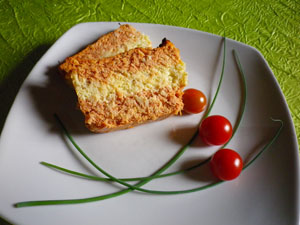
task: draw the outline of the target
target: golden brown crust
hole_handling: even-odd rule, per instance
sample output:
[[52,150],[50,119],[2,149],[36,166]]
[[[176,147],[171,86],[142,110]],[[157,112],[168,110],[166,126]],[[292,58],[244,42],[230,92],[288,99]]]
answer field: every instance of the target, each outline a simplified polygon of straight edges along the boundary
[[116,72],[123,74],[128,73],[132,74],[136,73],[140,71],[149,71],[155,67],[159,66],[164,67],[179,63],[180,57],[179,50],[175,47],[173,43],[167,40],[164,44],[159,47],[154,49],[150,48],[136,48],[112,57],[105,58],[97,60],[92,59],[92,60],[73,58],[67,58],[65,63],[64,70],[69,72],[73,71],[81,77],[85,77],[92,81],[96,80],[104,82],[108,79],[109,76]]
[[80,52],[72,56],[67,58],[64,63],[62,63],[59,67],[60,72],[66,76],[66,79],[69,79],[69,61],[75,61],[79,62],[86,60],[96,60],[116,55],[122,52],[124,52],[137,47],[151,47],[151,43],[147,36],[144,35],[138,31],[133,27],[127,24],[122,25],[117,29],[100,37],[96,42],[88,46]]

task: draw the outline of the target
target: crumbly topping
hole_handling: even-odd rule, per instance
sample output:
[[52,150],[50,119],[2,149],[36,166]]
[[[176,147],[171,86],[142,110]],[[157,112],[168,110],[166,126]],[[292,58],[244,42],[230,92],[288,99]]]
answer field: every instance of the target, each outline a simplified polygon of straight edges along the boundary
[[67,58],[64,63],[61,64],[59,68],[61,72],[65,75],[66,79],[69,79],[70,71],[71,73],[71,68],[69,62],[71,61],[76,62],[76,61],[80,63],[83,60],[95,60],[104,58],[114,56],[118,54],[129,50],[134,48],[141,47],[145,48],[147,47],[151,47],[151,42],[147,36],[143,34],[138,31],[133,27],[127,24],[119,26],[119,28],[109,33],[102,36],[94,43],[86,47],[85,49],[71,57]]
[[149,71],[154,68],[163,67],[169,67],[176,64],[180,62],[179,50],[168,40],[165,45],[154,49],[148,48],[136,48],[112,57],[105,58],[97,60],[94,59],[86,60],[75,58],[69,58],[65,61],[69,66],[66,70],[71,71],[79,76],[85,77],[93,81],[98,81],[96,80],[104,81],[106,80],[115,73],[121,74],[125,76],[129,73],[130,74],[136,73],[140,71]]

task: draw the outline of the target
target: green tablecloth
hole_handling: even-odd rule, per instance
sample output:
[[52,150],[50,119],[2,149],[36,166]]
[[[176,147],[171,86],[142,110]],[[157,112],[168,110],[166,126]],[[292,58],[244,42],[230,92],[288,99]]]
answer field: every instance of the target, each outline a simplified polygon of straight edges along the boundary
[[128,0],[113,1],[109,0],[95,1],[73,1],[69,0],[61,1],[50,1],[28,0],[24,1],[12,0],[0,0],[0,100],[1,104],[0,119],[0,131],[18,89],[36,62],[57,39],[70,28],[77,23],[95,21],[122,21],[166,24],[196,29],[220,35],[226,30],[226,36],[235,40],[243,42],[256,48],[261,51],[271,67],[283,91],[292,114],[299,143],[300,137],[300,52],[300,2],[296,0],[273,1],[269,0],[238,0],[218,1],[206,0],[161,1],[157,0],[150,1]]
[[[0,132],[2,128],[10,107],[20,86],[34,65],[53,43],[65,32],[75,24],[94,21],[112,21],[156,23],[191,28],[221,35],[226,31],[226,36],[235,40],[243,42],[256,48],[263,54],[271,67],[284,93],[294,121],[299,143],[300,137],[300,52],[300,2],[296,0],[284,0],[280,1],[266,0],[231,0],[223,1],[203,0],[162,1],[156,0],[150,1],[128,0],[75,1],[67,0],[63,1],[15,0],[0,0],[0,100],[1,104],[0,117]],[[1,224],[6,222],[0,220]]]

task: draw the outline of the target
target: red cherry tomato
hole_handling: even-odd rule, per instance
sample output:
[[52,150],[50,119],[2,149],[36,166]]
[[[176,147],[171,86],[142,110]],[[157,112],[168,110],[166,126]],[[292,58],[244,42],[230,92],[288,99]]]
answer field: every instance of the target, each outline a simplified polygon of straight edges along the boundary
[[241,172],[243,167],[243,163],[242,159],[238,153],[230,149],[221,149],[214,154],[210,162],[210,167],[214,175],[218,178],[222,180],[230,180],[234,179],[239,176]]
[[205,108],[207,104],[206,96],[200,91],[195,89],[187,89],[186,91],[185,89],[183,96],[184,110],[185,112],[194,114],[202,112]]
[[222,116],[216,115],[212,116],[210,116],[203,120],[199,128],[199,134],[202,139],[206,144],[211,145],[222,145],[229,141],[232,135],[232,126],[229,120]]

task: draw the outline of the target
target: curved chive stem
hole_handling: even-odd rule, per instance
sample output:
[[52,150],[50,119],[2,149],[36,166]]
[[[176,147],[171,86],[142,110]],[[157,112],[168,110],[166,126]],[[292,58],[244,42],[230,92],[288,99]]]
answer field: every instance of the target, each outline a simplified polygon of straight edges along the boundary
[[[97,176],[94,176],[82,173],[64,168],[50,163],[45,162],[41,162],[41,164],[47,167],[54,169],[80,177],[92,180],[101,181],[113,181],[112,179],[108,178],[101,177]],[[138,181],[143,180],[147,178],[155,179],[162,178],[175,175],[181,173],[189,171],[194,169],[208,162],[210,158],[203,161],[201,163],[194,166],[187,168],[186,169],[168,173],[163,174],[159,175],[147,176],[142,177],[124,178],[117,178],[120,180],[129,182],[132,181]]]
[[[105,195],[98,196],[89,198],[79,199],[56,200],[35,201],[30,201],[17,203],[16,202],[15,207],[26,207],[30,206],[47,205],[69,204],[85,203],[102,200],[119,196],[120,195],[127,193],[133,190],[132,188],[128,188],[121,191]],[[182,148],[179,151],[167,164],[156,172],[155,171],[154,175],[159,175],[162,173],[178,159],[185,151],[190,145],[196,137],[196,135],[194,135],[188,143]],[[140,189],[140,187],[152,180],[150,179],[152,178],[146,178],[134,186],[130,185],[131,186],[135,189]],[[70,137],[68,133],[66,134],[69,138]],[[147,192],[151,193],[151,191],[147,190]],[[117,180],[115,177],[114,181]]]
[[241,74],[242,82],[242,90],[243,88],[242,99],[243,97],[242,103],[239,114],[239,116],[234,129],[231,137],[228,142],[223,145],[222,148],[224,148],[227,146],[234,136],[238,128],[239,127],[243,117],[245,111],[247,100],[247,87],[245,74],[239,59],[237,52],[234,50],[233,49],[233,54],[235,58],[237,64],[238,66],[240,76]]
[[214,105],[218,95],[219,91],[220,90],[223,79],[224,72],[226,60],[226,37],[224,37],[224,49],[223,56],[222,69],[220,78],[217,89],[212,102],[209,108],[205,114],[203,118],[204,120],[209,115],[212,109],[213,104]]
[[[129,184],[113,176],[97,165],[93,160],[89,158],[77,144],[67,130],[62,122],[56,114],[55,113],[55,117],[65,133],[69,140],[82,156],[96,168],[96,169],[109,178],[113,181],[123,185],[131,189],[141,191],[141,192],[152,193],[152,191],[147,189],[140,188],[140,187],[136,185],[136,186]],[[196,134],[194,134],[191,140],[183,147],[182,147],[176,155],[160,169],[153,175],[158,175],[160,174],[170,167],[186,150],[191,144],[197,136],[197,132]],[[142,180],[140,183],[148,183],[148,182],[153,179],[149,176]]]
[[[85,203],[103,200],[110,198],[116,197],[127,193],[133,190],[132,188],[128,188],[114,193],[98,196],[89,198],[77,199],[55,200],[28,201],[16,203],[14,206],[18,208],[23,207],[49,205],[73,204]],[[197,133],[195,133],[188,143],[182,148],[179,151],[166,165],[153,174],[154,176],[159,175],[169,168],[185,151],[191,144],[197,136]],[[134,186],[128,184],[128,186],[132,186],[135,190],[152,180],[149,177],[141,181]],[[80,149],[73,139],[69,134],[67,130],[64,127],[64,131],[65,131],[68,138],[71,138],[72,142],[72,144],[76,144],[75,147],[77,146]],[[55,116],[59,121],[62,126],[64,126],[63,125],[57,116],[56,114]],[[113,181],[117,180],[120,181],[118,179],[113,177]],[[112,179],[112,176],[108,177]]]
[[62,122],[56,114],[54,116],[68,138],[69,140],[80,154],[93,166],[100,172],[112,180],[125,186],[132,189],[135,189],[133,185],[127,183],[113,176],[100,167],[91,159],[87,156],[84,152],[77,144],[74,140],[72,136],[69,133]]
[[[218,181],[213,183],[212,183],[199,187],[191,189],[182,190],[176,191],[166,191],[152,190],[147,190],[152,192],[149,193],[156,194],[169,195],[180,194],[189,193],[198,191],[203,190],[210,187],[215,186],[225,181]],[[248,163],[243,167],[243,171],[244,170],[249,166],[266,150],[273,144],[280,134],[283,127],[283,121],[279,120],[271,119],[276,122],[280,122],[280,126],[275,134],[272,138],[269,143],[267,143],[259,153]]]
[[[73,204],[85,203],[103,200],[111,198],[116,197],[129,192],[133,190],[129,189],[124,189],[124,190],[110,194],[93,197],[80,199],[76,199],[56,200],[34,201],[22,202],[15,205],[17,207],[42,206],[40,205],[52,205]],[[168,194],[168,195],[188,193],[194,192],[206,189],[215,186],[224,182],[225,181],[219,181],[207,185],[191,189],[184,190],[178,191],[163,191],[151,190],[152,195],[153,194],[164,194],[164,195]],[[244,166],[243,170],[244,170],[249,166],[264,152],[274,143],[279,136],[282,130],[283,126],[283,122],[280,120],[271,119],[276,122],[280,122],[281,124],[275,135],[272,138],[269,143],[267,143],[261,151],[248,163]],[[142,186],[146,181],[142,181],[135,186]]]
[[[193,166],[189,167],[185,169],[172,172],[158,175],[146,176],[142,177],[124,178],[117,178],[120,180],[129,182],[132,181],[138,181],[143,180],[147,178],[155,179],[167,177],[177,175],[186,172],[190,171],[199,167],[207,163],[211,158],[209,156],[209,158]],[[39,163],[49,168],[55,169],[69,174],[88,179],[92,180],[101,181],[114,181],[112,180],[113,179],[96,176],[86,174],[71,170],[49,163],[43,161]]]
[[243,167],[243,170],[250,166],[259,156],[273,144],[280,134],[281,130],[283,129],[284,125],[282,120],[276,119],[271,118],[272,121],[276,122],[280,122],[281,125],[279,129],[276,134],[275,134],[270,142],[266,145],[265,146],[254,158]]

